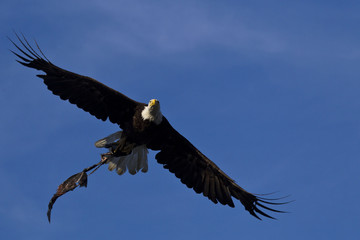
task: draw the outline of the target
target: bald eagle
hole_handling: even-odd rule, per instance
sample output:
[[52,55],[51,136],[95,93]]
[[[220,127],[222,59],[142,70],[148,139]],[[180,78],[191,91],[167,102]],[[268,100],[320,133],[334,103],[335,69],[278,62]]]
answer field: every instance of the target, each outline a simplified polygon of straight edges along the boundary
[[110,151],[106,160],[110,170],[114,170],[121,175],[127,170],[133,175],[139,171],[146,172],[148,168],[147,156],[148,150],[160,151],[155,156],[156,160],[177,177],[184,184],[199,194],[201,193],[213,202],[234,207],[233,198],[240,201],[247,211],[256,218],[261,219],[258,215],[274,218],[263,211],[263,209],[275,212],[283,212],[269,207],[268,204],[273,205],[284,204],[272,199],[264,198],[246,191],[240,186],[171,126],[169,122],[162,114],[159,101],[155,99],[150,100],[148,104],[138,102],[89,77],[80,75],[63,69],[55,65],[47,59],[35,41],[38,52],[29,44],[25,37],[21,38],[17,35],[20,45],[9,39],[21,53],[12,52],[19,58],[18,62],[27,67],[43,71],[46,74],[36,75],[43,80],[49,90],[55,95],[59,96],[62,100],[66,100],[94,116],[104,121],[108,120],[113,123],[118,125],[122,130],[108,136],[96,142],[96,147],[107,147]]

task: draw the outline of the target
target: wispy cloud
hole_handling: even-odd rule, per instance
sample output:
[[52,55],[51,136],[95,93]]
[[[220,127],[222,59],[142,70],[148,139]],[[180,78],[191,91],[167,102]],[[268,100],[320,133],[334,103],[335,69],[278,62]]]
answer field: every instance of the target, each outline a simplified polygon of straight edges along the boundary
[[103,14],[107,16],[107,24],[102,25],[94,29],[98,41],[115,46],[118,50],[131,52],[137,54],[143,54],[157,52],[170,52],[186,51],[204,47],[222,47],[235,49],[256,49],[260,51],[271,52],[282,51],[284,45],[280,37],[273,32],[267,32],[262,29],[257,30],[248,24],[248,20],[240,14],[233,12],[228,15],[219,14],[203,5],[195,4],[190,2],[184,3],[165,4],[163,3],[155,4],[147,2],[142,2],[122,1],[116,4],[106,4],[96,1],[98,8],[102,10]]
[[[302,58],[308,61],[318,57],[328,56],[346,58],[358,57],[359,44],[355,41],[350,41],[349,44],[344,44],[352,31],[342,30],[335,19],[345,17],[345,10],[335,15],[333,19],[321,13],[322,5],[314,5],[311,11],[301,6],[294,8],[285,7],[278,17],[274,8],[274,15],[269,15],[269,12],[264,12],[263,19],[257,19],[253,17],[262,14],[261,10],[245,6],[233,8],[229,5],[225,7],[216,9],[215,6],[209,7],[207,3],[179,2],[169,4],[161,1],[156,4],[145,1],[123,1],[106,4],[100,1],[93,1],[94,5],[98,7],[106,18],[106,23],[94,28],[97,41],[120,51],[141,55],[152,53],[166,53],[181,52],[210,47],[231,49],[231,51],[255,54],[274,54],[279,55],[283,54],[294,58]],[[306,15],[299,15],[291,24],[287,22],[286,15],[289,19],[298,11],[303,11],[315,20],[312,22],[306,21]],[[333,28],[323,28],[329,22],[333,24]]]

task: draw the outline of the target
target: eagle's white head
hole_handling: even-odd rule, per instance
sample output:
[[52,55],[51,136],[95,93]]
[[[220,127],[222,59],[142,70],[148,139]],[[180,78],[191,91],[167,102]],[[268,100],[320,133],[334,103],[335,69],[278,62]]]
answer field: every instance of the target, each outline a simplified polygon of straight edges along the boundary
[[148,120],[155,123],[157,125],[161,123],[163,115],[162,114],[160,110],[160,104],[158,100],[156,99],[151,99],[148,104],[144,109],[141,114],[143,119],[146,120]]

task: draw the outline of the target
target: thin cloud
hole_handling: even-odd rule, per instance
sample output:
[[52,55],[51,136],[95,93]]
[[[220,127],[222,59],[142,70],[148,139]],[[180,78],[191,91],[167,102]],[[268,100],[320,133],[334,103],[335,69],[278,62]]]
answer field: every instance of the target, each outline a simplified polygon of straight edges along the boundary
[[132,2],[122,1],[121,4],[110,5],[97,2],[99,8],[102,9],[104,15],[111,19],[108,24],[99,26],[95,31],[98,38],[95,40],[116,48],[120,51],[129,52],[135,54],[144,54],[156,52],[167,53],[189,51],[207,46],[232,48],[236,50],[246,51],[250,50],[269,52],[275,52],[282,51],[284,45],[280,37],[272,32],[268,32],[263,29],[258,30],[247,24],[248,21],[239,14],[232,14],[226,16],[215,14],[206,7],[189,3],[183,5],[179,4],[168,5],[164,12],[164,5],[159,5],[144,3],[141,4]]

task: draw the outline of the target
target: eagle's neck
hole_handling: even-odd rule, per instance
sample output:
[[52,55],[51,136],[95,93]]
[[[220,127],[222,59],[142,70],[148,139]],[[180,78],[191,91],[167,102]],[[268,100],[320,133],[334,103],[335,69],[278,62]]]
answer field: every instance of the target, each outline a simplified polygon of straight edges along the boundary
[[161,123],[163,115],[162,114],[160,110],[160,107],[156,106],[145,106],[141,114],[144,121],[145,120],[150,120],[148,121],[153,122],[157,125],[158,125]]

